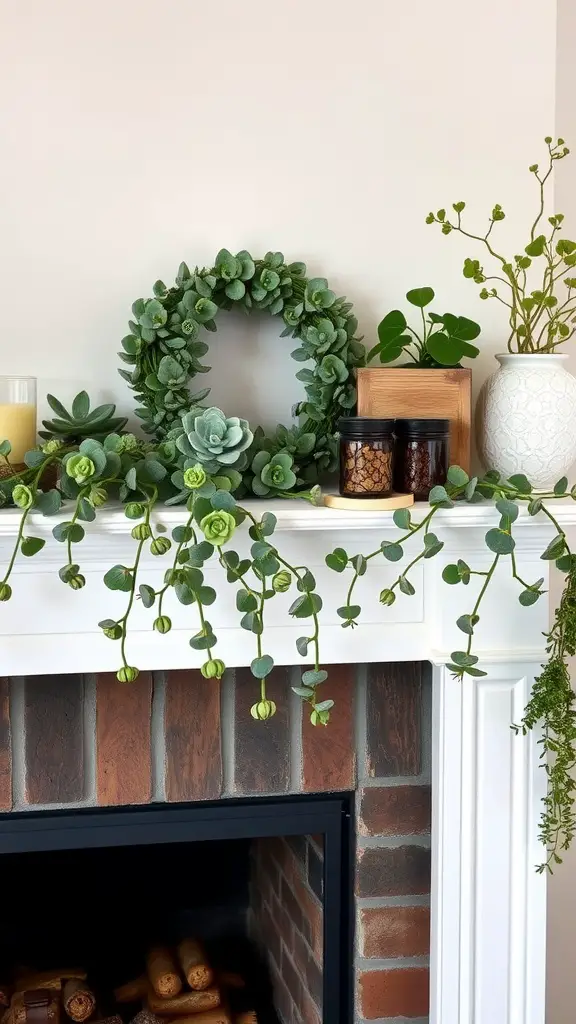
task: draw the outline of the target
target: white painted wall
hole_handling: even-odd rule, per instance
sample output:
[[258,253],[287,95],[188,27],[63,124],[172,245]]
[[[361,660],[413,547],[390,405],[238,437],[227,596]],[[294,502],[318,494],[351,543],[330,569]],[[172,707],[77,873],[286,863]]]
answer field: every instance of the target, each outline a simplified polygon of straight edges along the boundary
[[[475,250],[423,223],[428,210],[465,197],[480,218],[498,201],[511,212],[501,234],[516,237],[533,205],[532,179],[525,169],[539,154],[539,138],[553,130],[555,0],[485,0],[480,9],[461,0],[416,0],[395,5],[384,0],[292,0],[284,5],[263,0],[196,2],[192,0],[54,0],[0,1],[0,259],[1,371],[38,375],[41,394],[50,389],[66,397],[85,384],[97,399],[116,399],[123,410],[132,409],[132,398],[116,371],[116,353],[134,297],[148,294],[156,277],[170,281],[180,261],[210,263],[219,248],[280,249],[291,259],[301,258],[354,301],[364,334],[372,341],[376,323],[413,285],[433,284],[441,308],[483,319],[484,350],[475,381],[492,369],[491,354],[503,346],[501,310],[477,299],[477,288],[460,277],[461,261]],[[278,342],[278,322],[229,317],[211,340],[213,398],[230,409],[270,423],[286,417],[299,392],[289,340]]]

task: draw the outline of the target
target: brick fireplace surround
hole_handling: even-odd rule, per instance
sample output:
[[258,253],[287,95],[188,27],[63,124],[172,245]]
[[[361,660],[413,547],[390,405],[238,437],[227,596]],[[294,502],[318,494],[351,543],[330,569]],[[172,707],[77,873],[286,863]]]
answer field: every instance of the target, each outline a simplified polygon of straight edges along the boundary
[[[86,806],[141,805],[154,801],[211,801],[224,797],[355,791],[357,824],[355,879],[355,971],[357,1020],[427,1020],[430,868],[430,687],[426,665],[406,664],[371,665],[358,671],[351,666],[331,666],[329,691],[337,703],[329,728],[314,728],[301,713],[300,701],[290,698],[291,669],[275,669],[268,693],[278,704],[278,714],[268,723],[256,723],[249,715],[255,683],[247,669],[228,673],[221,684],[194,671],[143,673],[135,685],[122,686],[109,674],[90,677],[67,675],[4,679],[0,682],[0,808],[4,811]],[[256,911],[270,961],[278,1008],[287,1024],[320,1024],[322,939],[322,849],[318,837],[257,841],[255,857],[266,874],[267,888]]]
[[[502,559],[473,640],[485,677],[455,682],[446,664],[463,642],[455,620],[472,607],[482,578],[474,577],[467,588],[445,586],[442,567],[461,558],[480,571],[491,564],[484,534],[500,522],[495,509],[474,504],[439,511],[434,528],[444,546],[441,556],[415,564],[411,576],[416,593],[383,610],[377,596],[417,553],[407,541],[404,560],[392,565],[374,558],[356,589],[363,616],[353,635],[341,628],[342,583],[325,565],[325,553],[342,545],[351,556],[398,537],[390,514],[320,508],[276,500],[265,504],[277,516],[277,541],[288,561],[311,567],[323,598],[321,656],[331,673],[322,694],[336,699],[337,709],[328,729],[312,730],[290,690],[298,670],[276,668],[270,690],[279,705],[276,719],[262,725],[249,717],[255,686],[246,668],[254,657],[254,636],[239,627],[233,589],[223,585],[217,560],[205,564],[206,582],[218,589],[213,618],[218,636],[217,656],[232,668],[220,687],[193,671],[203,657],[188,646],[194,626],[189,610],[171,601],[166,608],[174,627],[166,637],[155,634],[145,609],[136,606],[128,645],[142,675],[132,687],[115,683],[119,652],[96,625],[104,616],[124,613],[124,595],[107,592],[101,576],[114,563],[130,565],[134,554],[129,522],[119,509],[104,510],[87,530],[81,554],[87,586],[76,594],[57,579],[63,551],[51,534],[57,517],[30,516],[27,526],[47,543],[36,559],[17,558],[12,579],[13,595],[0,614],[1,671],[0,690],[0,806],[10,813],[52,807],[144,805],[153,802],[217,801],[222,797],[354,791],[356,822],[356,1019],[373,1020],[438,1024],[545,1024],[545,878],[533,869],[543,858],[537,830],[546,779],[539,763],[538,732],[514,736],[509,724],[518,722],[543,659],[548,610],[543,601],[522,609],[508,560]],[[319,968],[318,934],[309,923],[322,911],[318,887],[318,835],[294,843],[260,841],[252,851],[254,870],[267,879],[252,910],[261,916],[284,1017],[301,1024],[292,1007],[301,991],[313,996]],[[517,571],[523,579],[549,578],[550,564],[539,556],[554,535],[550,522],[521,509],[515,525]],[[292,666],[302,625],[290,619],[290,593],[272,601],[265,637],[276,665]],[[0,509],[0,564],[7,564],[18,532],[19,512]],[[164,568],[152,555],[142,557],[141,580],[155,586]],[[559,503],[554,512],[563,530],[576,525],[575,503]],[[182,521],[181,509],[160,508],[157,517],[167,531]],[[287,913],[282,894],[294,889],[308,912]],[[249,549],[250,538],[241,528],[234,543],[242,558]],[[319,1024],[313,998],[299,1016]],[[370,666],[357,671],[348,664],[359,661]],[[262,514],[262,503],[253,502],[253,514]]]

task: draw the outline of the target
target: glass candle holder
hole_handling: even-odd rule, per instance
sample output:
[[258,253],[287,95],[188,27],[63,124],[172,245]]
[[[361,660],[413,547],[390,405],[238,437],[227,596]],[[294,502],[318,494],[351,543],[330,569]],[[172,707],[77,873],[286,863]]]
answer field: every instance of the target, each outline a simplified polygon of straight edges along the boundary
[[36,379],[31,377],[0,376],[0,441],[7,440],[11,443],[11,452],[8,458],[13,467],[23,466],[25,453],[34,447],[37,441]]

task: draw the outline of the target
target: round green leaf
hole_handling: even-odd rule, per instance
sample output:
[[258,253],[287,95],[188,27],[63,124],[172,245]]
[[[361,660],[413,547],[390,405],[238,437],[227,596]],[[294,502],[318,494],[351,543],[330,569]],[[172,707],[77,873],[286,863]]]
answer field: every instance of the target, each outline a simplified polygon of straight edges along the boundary
[[345,550],[341,548],[336,548],[334,551],[326,556],[325,561],[328,567],[337,572],[341,573],[346,569],[348,562],[348,556]]
[[37,537],[26,537],[22,539],[20,551],[25,557],[31,557],[40,551],[45,545],[45,540]]
[[406,293],[406,299],[413,305],[419,308],[423,308],[428,305],[433,301],[435,294],[431,287],[422,287],[420,288],[412,289]]
[[447,477],[448,482],[455,486],[460,487],[469,483],[469,474],[458,465],[451,465],[448,470]]
[[357,605],[347,605],[338,608],[337,611],[338,616],[344,619],[357,619],[361,612],[361,607]]
[[308,687],[314,687],[324,682],[328,677],[328,672],[324,670],[308,670],[302,673],[302,683]]
[[259,658],[257,658],[252,661],[250,666],[252,674],[258,679],[262,679],[268,676],[272,670],[274,665],[274,662],[272,657],[268,655],[264,655]]
[[458,584],[461,580],[460,572],[457,565],[452,563],[445,566],[442,573],[443,580],[448,584],[453,585]]
[[403,549],[401,545],[397,543],[383,541],[381,544],[381,549],[382,553],[387,560],[394,562],[399,561],[403,556]]
[[566,546],[564,534],[557,534],[550,542],[545,550],[540,557],[544,560],[554,560],[563,555]]
[[146,584],[141,584],[139,587],[139,595],[143,605],[145,608],[149,608],[153,606],[155,601],[155,592],[153,588]]
[[402,530],[406,530],[410,528],[411,522],[411,517],[409,509],[405,508],[403,509],[396,509],[393,514],[393,521],[398,528]]
[[485,536],[486,543],[489,549],[496,554],[503,555],[511,554],[515,547],[515,541],[511,535],[498,528],[495,528],[488,531]]
[[132,589],[133,579],[132,571],[128,568],[122,565],[116,565],[107,571],[104,577],[104,582],[107,587],[112,590],[116,590],[128,592]]
[[480,619],[477,615],[465,614],[458,618],[456,624],[461,631],[468,635],[473,635],[474,627]]
[[512,523],[515,522],[519,514],[519,509],[517,503],[504,498],[496,502],[496,508],[500,513],[501,515]]

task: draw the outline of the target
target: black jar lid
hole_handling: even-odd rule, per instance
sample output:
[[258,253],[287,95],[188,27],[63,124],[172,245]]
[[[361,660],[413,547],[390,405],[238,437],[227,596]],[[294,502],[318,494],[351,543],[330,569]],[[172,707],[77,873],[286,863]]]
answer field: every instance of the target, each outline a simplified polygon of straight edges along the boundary
[[379,418],[352,416],[350,417],[343,417],[339,419],[337,428],[341,436],[346,439],[360,440],[363,439],[377,439],[384,436],[392,436],[394,428],[394,419],[390,418]]
[[442,437],[449,434],[450,428],[450,420],[442,418],[416,418],[412,419],[395,419],[394,432],[397,437],[425,438]]

